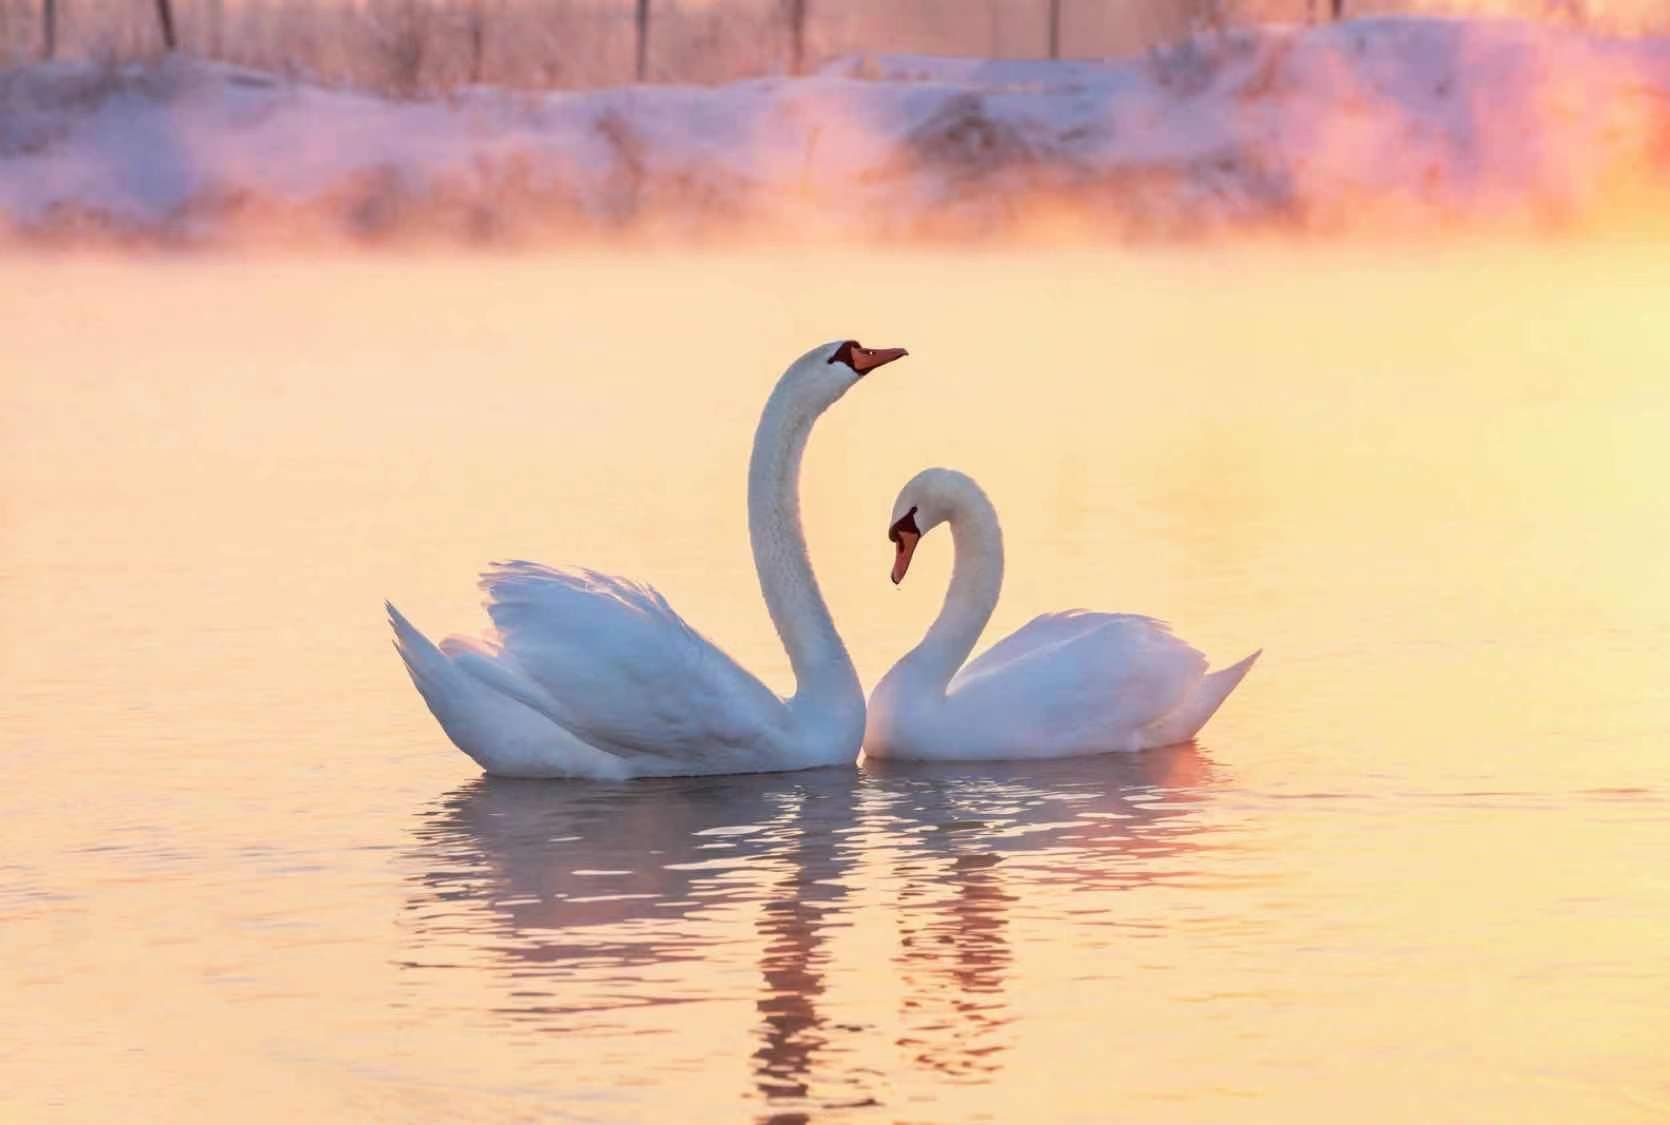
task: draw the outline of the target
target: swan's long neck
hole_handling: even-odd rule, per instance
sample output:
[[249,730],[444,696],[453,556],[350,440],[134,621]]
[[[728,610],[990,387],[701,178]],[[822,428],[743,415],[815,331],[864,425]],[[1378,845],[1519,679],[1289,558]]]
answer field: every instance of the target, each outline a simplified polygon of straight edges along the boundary
[[995,609],[1002,586],[1004,563],[1002,533],[994,507],[980,489],[965,479],[947,496],[949,522],[954,544],[954,562],[951,580],[940,612],[920,643],[898,662],[895,670],[918,688],[943,693],[951,678],[968,658]]
[[857,674],[822,596],[808,558],[799,505],[799,478],[803,453],[814,422],[831,403],[796,386],[791,374],[780,381],[767,403],[756,432],[749,470],[748,505],[750,535],[757,573],[768,610],[788,654],[798,684],[795,700],[825,707],[856,701],[861,713],[863,698]]

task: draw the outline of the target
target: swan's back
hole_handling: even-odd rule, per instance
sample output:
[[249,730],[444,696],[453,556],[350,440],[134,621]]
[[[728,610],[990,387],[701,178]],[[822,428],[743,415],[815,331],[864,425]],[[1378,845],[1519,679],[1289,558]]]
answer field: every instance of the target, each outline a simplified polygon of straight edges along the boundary
[[1023,756],[1045,757],[1104,750],[1138,749],[1139,733],[1181,706],[1200,682],[1208,664],[1202,653],[1175,636],[1164,622],[1138,615],[1096,613],[1077,610],[1039,616],[965,666],[948,686],[947,703],[962,736],[972,744],[1029,748]]
[[548,714],[590,744],[629,758],[638,755],[702,764],[704,772],[755,768],[793,738],[790,716],[781,699],[683,620],[654,588],[590,570],[564,570],[524,561],[495,564],[480,581],[503,653],[549,698]]

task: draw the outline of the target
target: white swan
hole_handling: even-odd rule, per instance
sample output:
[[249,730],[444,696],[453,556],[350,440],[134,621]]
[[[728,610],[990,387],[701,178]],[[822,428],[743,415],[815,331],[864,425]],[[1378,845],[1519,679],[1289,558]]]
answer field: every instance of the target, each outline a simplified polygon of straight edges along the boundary
[[994,507],[972,478],[950,469],[927,469],[911,480],[898,496],[888,537],[897,545],[891,580],[902,581],[920,537],[944,521],[951,525],[956,559],[943,609],[922,640],[889,671],[870,696],[864,752],[874,758],[931,759],[1052,758],[1112,751],[1137,751],[1187,741],[1204,725],[1257,659],[1258,651],[1230,668],[1206,675],[1206,659],[1159,621],[1142,616],[1071,611],[1040,616],[963,666],[996,606],[1003,576],[1002,534]]
[[480,579],[497,637],[488,643],[452,636],[437,648],[389,604],[396,646],[417,688],[449,738],[489,774],[520,777],[620,778],[789,770],[856,761],[862,739],[865,703],[858,677],[822,598],[808,560],[799,512],[798,482],[802,456],[813,422],[864,375],[908,353],[901,349],[868,349],[848,340],[816,347],[787,368],[769,397],[755,434],[748,479],[749,527],[755,565],[769,613],[790,657],[798,690],[784,701],[683,621],[656,590],[590,571],[562,571],[527,562],[497,563]]

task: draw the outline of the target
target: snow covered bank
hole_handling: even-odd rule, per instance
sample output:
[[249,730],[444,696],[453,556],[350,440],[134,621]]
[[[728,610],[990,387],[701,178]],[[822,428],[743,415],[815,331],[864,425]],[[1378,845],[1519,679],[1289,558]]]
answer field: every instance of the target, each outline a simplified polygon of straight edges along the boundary
[[1533,24],[1380,18],[1310,29],[1263,28],[1197,38],[1140,60],[1059,63],[894,56],[840,59],[812,77],[756,80],[715,87],[648,86],[530,95],[475,88],[442,102],[404,102],[299,84],[260,73],[182,60],[127,70],[60,62],[0,72],[0,226],[20,239],[131,238],[192,242],[434,239],[521,243],[625,233],[887,238],[1039,233],[1157,237],[1278,229],[1340,233],[1445,227],[1583,226],[1670,200],[1670,39],[1609,40]]

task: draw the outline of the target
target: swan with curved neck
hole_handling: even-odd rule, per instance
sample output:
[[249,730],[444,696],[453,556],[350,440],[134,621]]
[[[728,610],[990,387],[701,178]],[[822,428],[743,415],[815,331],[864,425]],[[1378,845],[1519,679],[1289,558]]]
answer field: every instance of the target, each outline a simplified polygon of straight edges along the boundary
[[1259,652],[1226,669],[1208,674],[1206,659],[1159,621],[1143,616],[1076,611],[1040,616],[965,665],[994,610],[1002,587],[1004,560],[1002,532],[995,508],[973,479],[952,469],[925,469],[905,485],[896,502],[888,538],[896,545],[891,581],[902,583],[920,541],[942,522],[950,525],[954,548],[953,574],[940,612],[920,642],[896,663],[870,695],[864,750],[869,757],[940,759],[1048,758],[1153,748],[1191,740],[1246,674]]
[[811,570],[800,517],[798,487],[803,451],[816,419],[868,373],[907,354],[903,349],[872,349],[849,340],[815,347],[788,367],[768,398],[754,437],[748,480],[749,533],[760,589],[797,678],[795,695],[783,700],[688,625],[653,588],[588,570],[563,570],[517,560],[493,565],[481,578],[495,635],[487,642],[452,636],[435,646],[389,604],[397,649],[420,693],[450,739],[491,775],[526,777],[619,778],[786,770],[854,762],[860,748],[865,712],[862,688]]

